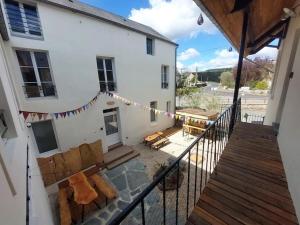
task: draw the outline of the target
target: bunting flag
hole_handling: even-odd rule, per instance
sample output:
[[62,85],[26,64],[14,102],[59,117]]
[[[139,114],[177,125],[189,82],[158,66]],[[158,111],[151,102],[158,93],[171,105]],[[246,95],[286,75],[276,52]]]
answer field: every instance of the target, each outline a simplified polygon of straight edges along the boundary
[[[56,119],[62,118],[61,119],[68,117],[75,116],[76,116],[82,112],[87,110],[96,103],[100,95],[100,94],[104,94],[117,100],[122,102],[127,105],[132,105],[138,107],[139,107],[145,111],[151,111],[155,113],[155,115],[163,115],[169,118],[175,119],[178,120],[187,120],[192,119],[184,116],[177,115],[173,113],[161,110],[147,106],[145,106],[139,103],[125,98],[114,93],[108,92],[101,92],[99,91],[96,96],[91,99],[88,103],[81,106],[72,110],[65,111],[61,112],[45,113],[47,112],[38,112],[20,111],[20,114],[23,114],[24,120],[26,121],[30,115],[32,120],[34,120],[37,115],[38,120],[45,120],[49,117]],[[202,120],[193,119],[196,122]]]

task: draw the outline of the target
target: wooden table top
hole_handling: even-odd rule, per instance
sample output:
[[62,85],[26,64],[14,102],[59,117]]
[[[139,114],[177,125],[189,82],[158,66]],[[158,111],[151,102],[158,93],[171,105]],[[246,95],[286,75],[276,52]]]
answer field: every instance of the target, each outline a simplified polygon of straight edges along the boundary
[[154,140],[163,134],[162,132],[157,132],[153,134],[146,137],[145,136],[145,141],[150,142]]
[[74,194],[74,201],[78,204],[88,204],[95,200],[98,196],[98,195],[94,188],[89,183],[87,178],[83,172],[80,172],[68,178],[69,183],[72,188],[73,188]]

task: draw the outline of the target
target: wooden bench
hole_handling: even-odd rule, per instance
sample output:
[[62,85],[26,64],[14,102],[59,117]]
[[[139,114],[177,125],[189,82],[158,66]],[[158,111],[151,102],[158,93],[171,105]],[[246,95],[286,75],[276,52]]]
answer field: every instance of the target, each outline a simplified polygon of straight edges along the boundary
[[160,148],[164,145],[168,143],[169,141],[169,139],[165,138],[161,138],[161,139],[151,145],[151,147],[158,150]]
[[95,184],[98,190],[105,195],[106,198],[110,200],[115,199],[117,197],[117,193],[116,191],[107,181],[97,174],[93,174],[90,178]]
[[68,199],[67,189],[65,188],[61,188],[63,189],[59,189],[58,196],[59,207],[60,215],[60,224],[63,225],[71,225],[72,223],[71,211],[69,206]]

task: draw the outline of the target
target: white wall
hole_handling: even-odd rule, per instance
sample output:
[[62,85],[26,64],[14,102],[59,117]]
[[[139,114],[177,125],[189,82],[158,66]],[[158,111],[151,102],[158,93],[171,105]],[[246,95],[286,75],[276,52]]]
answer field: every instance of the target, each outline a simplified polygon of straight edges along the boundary
[[[300,46],[299,42],[300,32],[300,17],[291,19],[287,35],[280,50],[280,55],[278,59],[276,79],[274,84],[273,97],[269,102],[268,110],[266,118],[267,125],[273,122],[280,123],[278,138],[278,141],[283,162],[288,182],[289,189],[292,197],[298,218],[300,218],[300,179],[299,175],[300,169],[300,151],[299,147],[300,133],[300,122],[299,118],[300,106],[299,102],[300,94]],[[293,78],[289,79],[290,72],[294,72]]]
[[6,63],[4,53],[2,48],[3,44],[2,38],[0,36],[0,108],[5,110],[5,118],[9,117],[8,124],[11,130],[13,136],[9,135],[7,140],[0,139],[0,153],[3,159],[13,186],[16,192],[15,196],[12,192],[5,176],[3,167],[0,167],[0,179],[1,183],[0,188],[0,211],[1,225],[26,225],[26,168],[27,143],[29,143],[30,164],[31,172],[34,175],[29,183],[32,200],[30,202],[30,225],[38,225],[42,224],[49,225],[53,225],[52,217],[46,191],[43,185],[36,162],[35,157],[32,157],[33,148],[30,139],[28,139],[27,127],[21,125],[23,124],[18,115],[18,109],[10,80],[9,72]]
[[[158,109],[165,110],[167,101],[171,101],[174,109],[175,77],[175,45],[155,39],[155,56],[146,55],[146,36],[139,33],[105,23],[95,19],[42,3],[38,3],[38,8],[45,40],[37,40],[15,37],[11,37],[10,43],[6,45],[6,51],[9,57],[10,67],[13,73],[13,78],[22,110],[48,112],[64,111],[76,108],[85,104],[96,95],[99,89],[99,82],[97,73],[96,56],[114,57],[115,69],[118,90],[117,94],[148,106],[151,101],[158,100]],[[155,125],[150,125],[149,111],[145,112],[135,106],[126,106],[122,103],[115,101],[115,105],[109,107],[106,103],[112,99],[103,96],[94,107],[75,118],[54,120],[57,136],[61,151],[76,146],[86,141],[89,142],[101,138],[106,150],[105,132],[99,129],[105,126],[102,113],[103,109],[114,107],[120,107],[122,138],[123,143],[129,145],[138,143],[144,135],[174,125],[172,120],[162,116]],[[14,50],[15,47],[42,50],[48,50],[55,84],[57,89],[58,98],[47,98],[25,99],[22,88],[22,79]],[[161,90],[161,64],[169,65],[169,90]]]

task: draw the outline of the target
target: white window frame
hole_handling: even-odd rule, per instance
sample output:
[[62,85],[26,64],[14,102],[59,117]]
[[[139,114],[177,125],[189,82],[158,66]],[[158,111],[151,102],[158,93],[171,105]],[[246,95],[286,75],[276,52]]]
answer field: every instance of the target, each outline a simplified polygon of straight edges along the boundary
[[[158,105],[158,102],[156,101],[151,101],[150,104],[150,108],[151,108],[150,112],[150,122],[153,123],[157,122],[157,118],[158,119],[156,114],[154,110],[151,109],[157,109]],[[152,104],[153,102],[155,105],[155,107],[151,107],[151,106]],[[152,120],[152,112],[154,116],[154,120]]]
[[[169,66],[167,65],[162,65],[161,68],[161,88],[164,89],[168,89],[169,87]],[[163,86],[166,84],[167,84],[167,87]],[[165,69],[166,67],[166,71]]]
[[[104,74],[105,81],[106,85],[108,82],[107,75],[107,71],[106,67],[105,60],[111,60],[112,66],[113,81],[114,85],[114,91],[110,91],[113,92],[117,92],[117,85],[115,71],[115,67],[114,58],[110,57],[105,57],[97,56],[96,59],[96,65],[98,59],[102,59]],[[99,78],[99,75],[97,74],[98,76],[99,84],[100,86],[100,82],[101,82]],[[97,65],[97,73],[100,70]],[[109,91],[108,88],[107,84],[106,87],[106,91]],[[101,90],[101,87],[100,88]]]
[[[20,71],[22,79],[22,86],[24,87],[26,86],[26,82],[24,82],[24,81],[21,69],[22,67],[25,68],[29,66],[22,66],[19,64],[16,51],[26,51],[30,53],[30,55],[36,79],[40,94],[40,96],[38,97],[28,97],[26,91],[23,91],[24,94],[27,99],[44,98],[49,98],[58,97],[57,95],[56,86],[54,81],[53,76],[51,65],[48,51],[38,50],[33,50],[18,48],[16,48],[15,51],[16,56]],[[42,83],[40,78],[40,74],[39,73],[38,68],[49,68],[47,67],[38,67],[36,61],[34,54],[35,52],[39,52],[46,53],[48,63],[49,67],[52,84],[54,86],[55,90],[55,95],[49,96],[44,96],[44,94],[42,90],[39,89],[42,87]]]
[[[15,0],[14,1],[18,3],[22,18],[23,25],[24,27],[25,33],[13,31],[11,26],[8,14],[8,12],[6,9],[6,4],[4,0],[3,1],[6,14],[6,19],[7,25],[10,29],[10,31],[11,35],[19,37],[23,37],[27,38],[43,40],[43,32],[38,8],[36,4],[30,2],[26,2]],[[41,35],[34,35],[29,33],[29,30],[27,20],[25,15],[24,4],[27,5],[32,6],[36,8],[37,16],[37,17],[39,24]]]
[[167,113],[171,113],[171,101],[167,101],[166,104],[166,111]]

